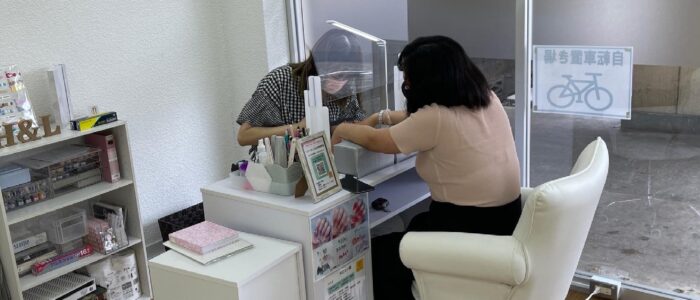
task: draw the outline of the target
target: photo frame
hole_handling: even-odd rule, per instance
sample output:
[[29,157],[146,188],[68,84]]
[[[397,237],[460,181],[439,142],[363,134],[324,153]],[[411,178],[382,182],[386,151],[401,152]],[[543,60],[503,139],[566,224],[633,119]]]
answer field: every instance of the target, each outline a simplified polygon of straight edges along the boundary
[[315,203],[320,201],[334,194],[342,189],[337,170],[330,148],[330,143],[328,138],[322,131],[300,139],[297,144],[297,151],[308,186]]

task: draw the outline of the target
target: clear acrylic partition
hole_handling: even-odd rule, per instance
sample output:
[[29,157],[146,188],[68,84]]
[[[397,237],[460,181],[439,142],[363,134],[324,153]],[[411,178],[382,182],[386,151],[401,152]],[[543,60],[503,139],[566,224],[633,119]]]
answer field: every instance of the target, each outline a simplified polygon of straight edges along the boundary
[[[360,107],[367,116],[388,108],[389,87],[387,84],[389,75],[387,61],[386,42],[368,33],[363,32],[341,23],[329,21],[328,29],[324,34],[330,32],[334,36],[329,39],[336,40],[328,43],[334,45],[342,45],[338,47],[320,47],[319,42],[312,48],[311,53],[324,89],[323,100],[324,105],[331,107],[335,106],[342,110],[349,109],[354,109],[353,104],[347,102],[348,97],[356,94]],[[344,121],[353,121],[351,120],[336,120],[330,119],[330,125],[335,125]],[[339,113],[340,116],[350,116],[354,114]]]
[[693,297],[700,296],[700,171],[700,61],[700,35],[696,30],[700,24],[696,17],[700,12],[700,2],[651,0],[635,1],[618,0],[568,1],[535,0],[533,11],[533,44],[548,45],[633,46],[635,59],[633,73],[632,112],[631,121],[569,115],[533,113],[531,119],[531,185],[535,186],[568,174],[577,157],[586,145],[600,135],[607,143],[610,155],[609,174],[578,266],[579,271],[621,280],[626,283],[670,291]]

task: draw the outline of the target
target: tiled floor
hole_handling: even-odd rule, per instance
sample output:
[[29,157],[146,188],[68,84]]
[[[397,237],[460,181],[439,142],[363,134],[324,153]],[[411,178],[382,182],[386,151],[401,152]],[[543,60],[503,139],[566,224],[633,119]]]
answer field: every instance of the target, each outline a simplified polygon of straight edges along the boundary
[[601,136],[608,145],[610,156],[610,166],[608,178],[579,266],[581,270],[700,297],[700,186],[700,135],[675,134],[620,130],[619,121],[552,115],[535,114],[532,119],[531,185],[535,185],[566,175],[580,151],[597,136]]

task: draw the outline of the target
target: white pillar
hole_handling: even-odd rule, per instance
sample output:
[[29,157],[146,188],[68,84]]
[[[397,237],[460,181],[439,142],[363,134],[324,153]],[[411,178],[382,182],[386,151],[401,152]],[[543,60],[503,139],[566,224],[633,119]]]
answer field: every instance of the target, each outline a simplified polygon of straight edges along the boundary
[[531,105],[531,85],[532,79],[531,75],[532,63],[532,0],[516,0],[516,38],[515,45],[516,49],[515,62],[516,66],[515,83],[516,98],[515,103],[515,139],[518,156],[520,161],[521,177],[521,186],[525,187],[529,187],[530,145],[530,127]]

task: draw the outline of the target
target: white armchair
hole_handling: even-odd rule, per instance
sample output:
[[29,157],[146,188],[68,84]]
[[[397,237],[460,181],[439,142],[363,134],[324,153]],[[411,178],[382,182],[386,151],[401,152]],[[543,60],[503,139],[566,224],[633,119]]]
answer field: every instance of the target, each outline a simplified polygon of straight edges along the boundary
[[523,189],[522,198],[525,202],[521,217],[512,236],[498,236],[479,234],[448,232],[410,232],[401,240],[400,253],[403,263],[412,270],[415,276],[414,293],[415,299],[432,300],[483,299],[487,300],[504,299],[560,300],[565,298],[568,291],[589,231],[596,208],[606,180],[609,162],[606,144],[600,137],[585,148],[579,156],[569,176],[551,181],[532,189]]

